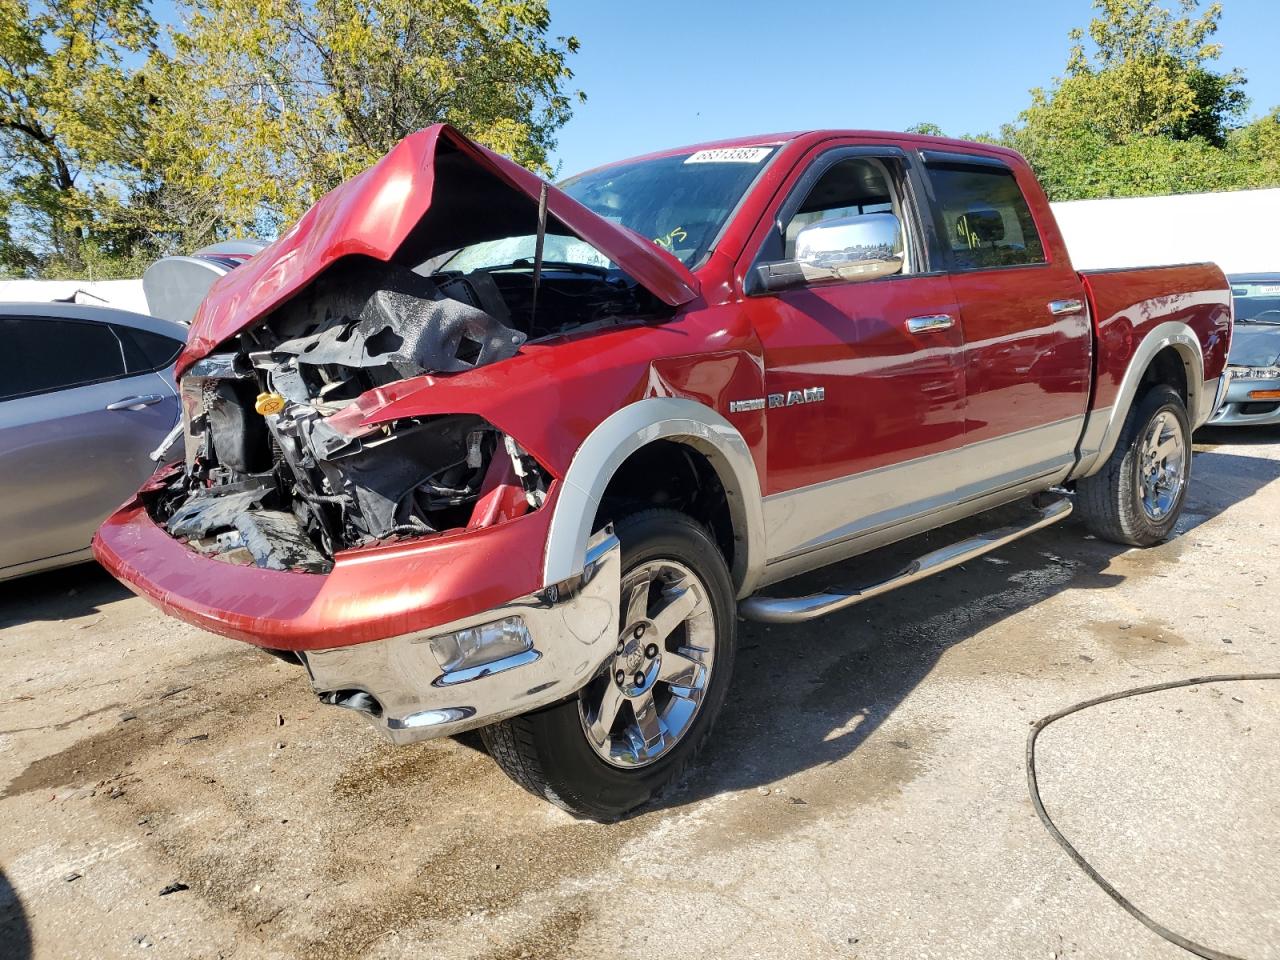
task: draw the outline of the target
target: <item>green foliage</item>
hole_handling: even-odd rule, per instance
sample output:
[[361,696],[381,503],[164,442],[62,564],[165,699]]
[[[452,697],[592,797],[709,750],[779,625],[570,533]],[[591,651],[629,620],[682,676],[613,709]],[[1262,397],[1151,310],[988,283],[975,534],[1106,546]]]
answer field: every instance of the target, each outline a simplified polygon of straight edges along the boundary
[[1211,42],[1222,16],[1221,4],[1212,4],[1198,17],[1196,0],[1177,0],[1175,12],[1158,5],[1157,0],[1093,0],[1098,13],[1086,29],[1091,48],[1086,48],[1086,31],[1074,30],[1065,73],[1049,90],[1033,89],[1031,105],[1014,124],[1003,127],[999,140],[1028,156],[1052,200],[1223,190],[1276,185],[1275,144],[1265,125],[1246,138],[1238,128],[1249,107],[1241,71],[1214,72],[1210,65],[1222,55],[1220,45]]
[[308,208],[322,193],[365,168],[412,131],[442,120],[528,166],[545,170],[556,132],[573,110],[568,59],[579,47],[573,37],[551,38],[546,0],[183,0],[183,25],[162,33],[143,0],[0,0],[0,275],[134,277],[153,258],[238,234],[269,236]]
[[139,0],[0,0],[0,153],[5,161],[0,173],[0,209],[5,215],[5,227],[0,233],[0,271],[27,275],[52,269],[76,272],[90,268],[91,260],[109,275],[115,275],[114,256],[147,243],[147,231],[130,204],[139,190],[146,188],[136,163],[145,137],[149,104],[145,81],[131,64],[143,61],[155,47],[156,25]]
[[[182,24],[161,30],[144,0],[0,0],[0,275],[103,277],[137,275],[151,259],[233,235],[269,236],[338,183],[364,169],[409,132],[442,120],[534,169],[546,170],[557,132],[583,95],[572,89],[575,38],[552,36],[547,0],[181,0]],[[1280,108],[1246,125],[1248,103],[1240,70],[1216,71],[1221,4],[1200,8],[1188,0],[1093,0],[1095,15],[1086,29],[1073,31],[1064,74],[1045,89],[1032,90],[1029,108],[996,135],[971,138],[1013,146],[1028,156],[1053,200],[1280,186]],[[938,124],[919,123],[910,131],[941,136]]]
[[165,65],[164,98],[168,122],[156,138],[155,153],[163,158],[170,181],[215,212],[234,230],[253,232],[294,220],[329,189],[367,167],[409,133],[437,122],[449,122],[475,139],[529,167],[546,170],[556,131],[569,117],[573,95],[565,89],[573,75],[566,62],[579,45],[573,37],[548,39],[550,20],[545,0],[189,0],[183,31],[173,33],[174,57]]
[[1270,186],[1280,185],[1280,105],[1267,115],[1229,134],[1229,149],[1243,169],[1249,172],[1251,185]]

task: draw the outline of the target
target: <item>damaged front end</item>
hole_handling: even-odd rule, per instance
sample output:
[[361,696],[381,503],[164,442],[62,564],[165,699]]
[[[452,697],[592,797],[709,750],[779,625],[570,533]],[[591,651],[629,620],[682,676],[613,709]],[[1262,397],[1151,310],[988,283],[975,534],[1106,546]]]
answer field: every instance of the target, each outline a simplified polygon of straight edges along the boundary
[[[449,389],[448,379],[513,357],[526,342],[646,317],[666,317],[696,295],[696,280],[682,264],[638,235],[607,221],[510,161],[474,144],[445,125],[410,135],[376,165],[326,195],[275,243],[215,284],[192,324],[187,350],[179,360],[187,457],[185,469],[160,476],[140,496],[151,518],[194,551],[230,563],[315,574],[331,570],[336,552],[401,538],[424,538],[501,523],[541,507],[552,476],[511,437],[477,414],[409,415],[385,422],[335,416],[367,394],[408,379],[436,375],[429,389]],[[489,260],[470,270],[449,267],[457,251],[535,233],[536,259]],[[543,233],[569,238],[595,252],[593,263],[543,263]]]
[[367,391],[425,373],[458,373],[512,356],[527,338],[481,309],[449,296],[442,284],[393,265],[364,262],[333,270],[261,325],[238,334],[229,348],[198,361],[182,378],[187,467],[145,497],[151,517],[198,552],[224,561],[280,570],[327,573],[336,552],[402,537],[428,537],[447,530],[480,527],[521,515],[544,502],[550,477],[515,441],[478,416],[452,415],[405,419],[380,425],[356,437],[333,428],[329,418]]

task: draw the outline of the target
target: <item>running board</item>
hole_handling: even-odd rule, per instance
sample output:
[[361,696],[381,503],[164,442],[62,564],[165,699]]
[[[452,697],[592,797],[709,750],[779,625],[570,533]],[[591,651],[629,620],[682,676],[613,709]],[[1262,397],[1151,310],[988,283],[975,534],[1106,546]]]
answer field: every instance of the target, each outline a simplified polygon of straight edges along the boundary
[[1071,514],[1073,508],[1071,500],[1059,499],[1037,509],[1035,518],[1026,524],[999,528],[933,551],[914,560],[895,575],[881,582],[847,592],[824,592],[796,598],[777,598],[754,595],[738,604],[741,617],[759,622],[785,624],[807,621],[854,605],[905,585],[918,581],[976,558],[1034,532],[1064,519]]

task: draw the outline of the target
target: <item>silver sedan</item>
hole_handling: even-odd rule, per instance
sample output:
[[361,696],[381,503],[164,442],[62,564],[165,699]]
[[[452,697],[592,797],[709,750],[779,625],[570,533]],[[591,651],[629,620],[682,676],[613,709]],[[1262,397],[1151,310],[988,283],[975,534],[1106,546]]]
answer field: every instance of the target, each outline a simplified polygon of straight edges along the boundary
[[1232,289],[1235,320],[1228,366],[1232,378],[1222,403],[1210,422],[1213,426],[1255,426],[1280,424],[1280,273],[1228,276]]
[[156,467],[150,456],[167,438],[180,419],[180,405],[173,378],[173,365],[185,342],[186,328],[180,324],[98,306],[54,303],[20,304],[0,304],[0,580],[88,560],[91,535],[107,514],[131,496]]

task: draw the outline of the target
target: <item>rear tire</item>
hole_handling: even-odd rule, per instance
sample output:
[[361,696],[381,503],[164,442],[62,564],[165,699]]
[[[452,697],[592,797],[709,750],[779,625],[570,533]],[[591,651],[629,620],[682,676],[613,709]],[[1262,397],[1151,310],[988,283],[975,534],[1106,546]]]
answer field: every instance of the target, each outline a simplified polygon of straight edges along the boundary
[[1156,385],[1141,396],[1128,415],[1118,443],[1101,470],[1077,483],[1077,509],[1091,532],[1104,539],[1129,546],[1148,547],[1168,539],[1184,506],[1191,465],[1191,430],[1185,406],[1178,392],[1166,385]]
[[614,821],[647,802],[680,776],[705,742],[725,700],[733,665],[736,623],[733,589],[727,566],[710,533],[684,513],[653,508],[621,519],[614,527],[622,547],[622,591],[619,651],[577,696],[559,704],[486,727],[480,731],[490,755],[516,784],[578,816],[601,821]]

